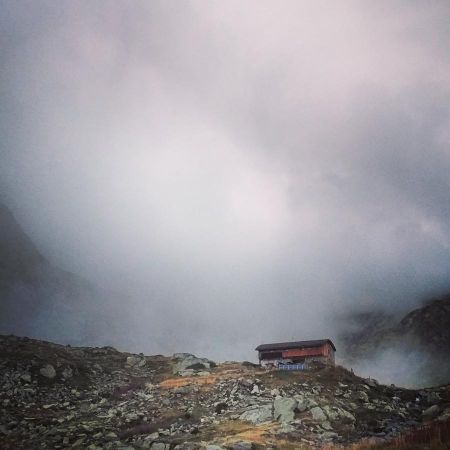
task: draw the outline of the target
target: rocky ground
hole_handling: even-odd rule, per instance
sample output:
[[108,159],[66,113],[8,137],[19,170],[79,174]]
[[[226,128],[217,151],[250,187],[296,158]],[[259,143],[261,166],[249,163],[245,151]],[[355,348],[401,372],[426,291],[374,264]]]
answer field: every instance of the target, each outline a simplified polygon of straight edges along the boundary
[[266,371],[249,363],[227,363],[216,365],[211,361],[186,354],[177,354],[172,357],[135,355],[120,352],[111,347],[95,348],[76,348],[12,336],[0,336],[0,448],[5,449],[124,449],[183,450],[204,448],[208,450],[266,448],[322,448],[327,442],[342,447],[369,437],[385,441],[403,431],[430,421],[445,421],[450,419],[450,385],[420,390],[412,390],[380,385],[374,380],[361,378],[342,368],[320,368],[307,372],[290,372]]

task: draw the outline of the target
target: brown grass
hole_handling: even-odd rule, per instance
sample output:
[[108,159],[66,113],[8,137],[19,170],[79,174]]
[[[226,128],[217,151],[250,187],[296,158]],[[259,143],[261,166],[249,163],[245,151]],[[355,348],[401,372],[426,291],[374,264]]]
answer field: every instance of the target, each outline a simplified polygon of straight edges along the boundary
[[218,375],[209,374],[211,375],[203,376],[188,377],[178,378],[170,378],[161,382],[159,385],[160,387],[168,389],[172,389],[182,387],[188,385],[194,385],[192,384],[201,385],[213,384],[217,381]]
[[189,385],[209,385],[214,384],[218,381],[227,379],[238,378],[242,376],[242,370],[241,370],[230,365],[219,369],[214,372],[204,376],[178,377],[170,378],[163,381],[159,384],[160,387],[168,389],[172,389]]
[[[450,449],[450,420],[443,422],[436,421],[405,433],[389,441],[379,442],[374,439],[354,444],[345,448],[349,450],[438,450],[446,450]],[[344,447],[335,447],[332,446],[324,448],[327,450],[334,450],[341,449]]]
[[247,441],[262,444],[266,444],[269,438],[268,434],[273,430],[279,426],[279,424],[272,422],[265,423],[260,425],[252,425],[244,421],[237,421],[227,421],[217,425],[215,432],[216,436],[221,438],[222,444],[226,445],[241,441]]

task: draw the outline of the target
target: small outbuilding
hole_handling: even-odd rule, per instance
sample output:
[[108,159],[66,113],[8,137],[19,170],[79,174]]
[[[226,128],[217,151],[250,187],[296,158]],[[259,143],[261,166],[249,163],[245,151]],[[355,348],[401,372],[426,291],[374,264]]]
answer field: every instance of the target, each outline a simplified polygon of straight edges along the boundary
[[323,339],[321,340],[314,340],[287,342],[281,343],[263,344],[258,346],[255,350],[258,351],[260,365],[267,368],[271,367],[286,368],[297,366],[297,368],[306,368],[313,363],[321,363],[327,365],[335,365],[335,357],[336,347],[330,339]]

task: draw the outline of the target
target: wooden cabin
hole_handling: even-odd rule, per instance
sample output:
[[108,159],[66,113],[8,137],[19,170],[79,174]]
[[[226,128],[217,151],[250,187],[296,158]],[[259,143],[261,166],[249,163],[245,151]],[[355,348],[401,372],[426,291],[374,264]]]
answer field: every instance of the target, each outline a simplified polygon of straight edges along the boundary
[[265,344],[260,345],[254,350],[258,351],[260,365],[263,367],[277,367],[293,365],[304,366],[305,368],[312,363],[322,363],[328,365],[334,365],[336,348],[330,339],[324,339],[320,340],[315,340],[288,342],[281,343]]

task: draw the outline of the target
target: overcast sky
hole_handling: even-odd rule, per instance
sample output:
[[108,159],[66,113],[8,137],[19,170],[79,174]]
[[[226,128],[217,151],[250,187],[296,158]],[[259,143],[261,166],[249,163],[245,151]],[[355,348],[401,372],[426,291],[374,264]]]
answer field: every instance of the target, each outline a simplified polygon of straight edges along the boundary
[[115,1],[1,1],[0,180],[1,200],[8,205],[31,238],[52,263],[98,283],[127,293],[136,324],[124,340],[135,343],[136,351],[193,351],[221,358],[251,358],[255,345],[267,341],[336,337],[335,317],[344,311],[380,307],[395,311],[412,308],[424,297],[450,289],[450,5],[448,1]]

